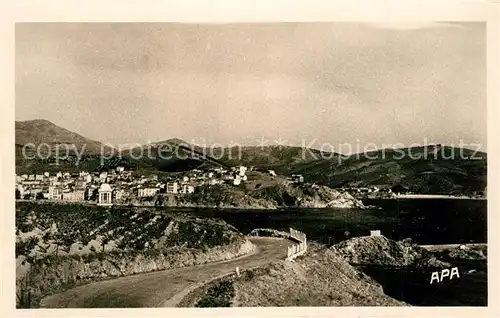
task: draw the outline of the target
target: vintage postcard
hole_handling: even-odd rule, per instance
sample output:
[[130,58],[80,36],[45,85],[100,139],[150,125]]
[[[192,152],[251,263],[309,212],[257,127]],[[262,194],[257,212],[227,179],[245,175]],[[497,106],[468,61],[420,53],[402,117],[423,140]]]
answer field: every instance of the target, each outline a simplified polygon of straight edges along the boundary
[[[174,315],[199,314],[202,307],[237,316],[251,309],[270,309],[259,313],[292,315],[325,316],[365,307],[389,311],[387,315],[406,315],[409,308],[439,317],[438,307],[479,312],[496,306],[492,301],[491,218],[488,207],[494,185],[489,182],[491,147],[487,114],[493,116],[488,107],[489,24],[486,6],[468,4],[471,16],[386,19],[353,18],[281,19],[278,12],[275,19],[175,19],[134,21],[119,18],[93,22],[80,19],[15,21],[12,26],[14,55],[14,99],[10,136],[11,176],[4,175],[4,200],[11,200],[9,246],[15,281],[11,314],[67,315],[60,308],[71,308],[79,316],[90,314],[89,308],[100,309],[103,316],[134,312],[139,316],[156,315],[177,308]],[[371,315],[366,310],[346,312],[358,316]]]

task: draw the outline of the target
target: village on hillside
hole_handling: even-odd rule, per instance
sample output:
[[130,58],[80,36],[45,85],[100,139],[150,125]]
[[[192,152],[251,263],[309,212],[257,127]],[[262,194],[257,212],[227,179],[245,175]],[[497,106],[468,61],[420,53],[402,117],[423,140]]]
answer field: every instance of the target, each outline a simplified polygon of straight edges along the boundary
[[[46,172],[42,174],[28,174],[16,175],[15,194],[17,200],[48,200],[58,202],[86,202],[100,205],[125,204],[164,195],[182,195],[194,193],[199,186],[214,186],[223,183],[238,186],[248,180],[247,171],[253,171],[254,167],[238,166],[227,169],[219,167],[210,169],[204,171],[196,169],[175,176],[161,177],[155,174],[136,176],[131,170],[127,170],[123,167],[117,167],[108,171],[94,172],[80,171],[79,173],[61,172],[53,174]],[[289,178],[285,178],[286,182],[302,183],[305,179],[300,175],[293,175]],[[265,174],[272,178],[277,176],[273,170],[267,170]]]

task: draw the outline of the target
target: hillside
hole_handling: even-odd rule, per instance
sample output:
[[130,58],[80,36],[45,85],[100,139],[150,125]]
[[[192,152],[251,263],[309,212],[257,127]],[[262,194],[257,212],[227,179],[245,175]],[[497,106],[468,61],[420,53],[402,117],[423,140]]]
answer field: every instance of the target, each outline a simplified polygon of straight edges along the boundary
[[187,207],[233,208],[250,209],[306,208],[364,208],[364,204],[347,193],[342,193],[324,186],[305,184],[289,184],[275,183],[259,187],[255,189],[248,185],[233,186],[228,184],[204,185],[198,188],[194,193],[186,195],[170,195],[157,198],[150,201],[152,205],[164,206]]
[[[306,163],[311,162],[321,157],[321,151],[314,149],[309,149],[301,147],[287,146],[242,146],[244,147],[221,148],[217,148],[205,151],[212,152],[214,156],[231,165],[236,165],[240,164],[248,166],[254,166],[265,169],[272,169],[279,173],[286,173],[294,165],[301,163]],[[324,156],[333,156],[333,154],[325,153]]]
[[[251,252],[253,245],[232,226],[220,220],[192,217],[180,214],[171,215],[163,214],[159,215],[146,209],[104,208],[95,206],[24,203],[16,203],[16,272],[18,307],[35,306],[42,297],[75,286],[103,279],[228,259]],[[31,295],[27,295],[27,290],[31,290]]]
[[[258,171],[271,169],[282,175],[302,174],[307,182],[325,185],[333,188],[344,187],[365,187],[373,185],[391,187],[401,186],[415,193],[430,194],[470,194],[477,191],[484,191],[487,184],[487,153],[475,153],[471,150],[441,146],[434,146],[398,149],[384,149],[368,153],[344,157],[338,154],[321,154],[320,150],[306,149],[299,147],[280,147],[276,146],[219,148],[211,149],[189,144],[179,139],[169,139],[130,149],[122,150],[122,157],[118,157],[102,160],[99,154],[102,144],[78,135],[44,120],[16,122],[16,173],[29,173],[84,170],[91,171],[113,168],[119,165],[129,169],[155,173],[160,172],[170,173],[221,166],[241,165],[254,166]],[[25,158],[22,154],[23,145],[29,143],[37,145],[43,142],[53,145],[68,143],[74,144],[79,151],[86,145],[84,153],[79,162],[75,154],[56,157],[54,153],[46,159],[38,157],[31,159]],[[473,155],[475,159],[468,159]]]
[[173,172],[186,171],[194,169],[202,169],[217,166],[221,166],[228,167],[225,163],[218,160],[210,156],[210,152],[203,152],[204,149],[190,144],[180,139],[174,138],[166,140],[152,143],[130,149],[123,150],[122,155],[124,159],[130,162],[138,161],[144,166],[148,167],[153,170],[168,172]]
[[[201,169],[215,165],[226,165],[222,162],[215,162],[209,158],[198,157],[192,154],[189,144],[179,139],[171,139],[131,149],[125,149],[121,151],[121,157],[118,150],[105,146],[100,142],[89,139],[58,126],[46,120],[38,119],[27,121],[16,121],[15,139],[16,173],[20,174],[64,171],[75,172],[83,170],[88,171],[99,171],[122,166],[128,169],[149,172],[173,172],[186,171],[197,168]],[[31,147],[22,148],[28,144],[34,144],[36,148],[41,144],[50,145],[41,147],[39,153]],[[101,159],[101,148],[106,156]],[[57,154],[57,144],[61,148]],[[67,153],[65,145],[70,145]]]
[[[36,146],[46,143],[55,149],[55,145],[61,145],[61,149],[66,149],[62,147],[64,144],[76,146],[78,152],[84,151],[85,153],[94,154],[100,154],[102,149],[104,154],[109,153],[112,149],[98,141],[92,140],[58,126],[47,120],[39,119],[34,120],[22,121],[15,121],[15,144],[22,146],[32,143]],[[40,150],[44,150],[41,146]]]
[[388,149],[346,158],[337,157],[326,160],[319,160],[309,163],[297,164],[291,169],[291,173],[303,174],[306,180],[334,187],[364,187],[372,185],[385,185],[389,187],[400,185],[416,193],[443,194],[468,194],[474,191],[483,191],[487,183],[487,153],[478,153],[474,155],[482,159],[463,159],[459,157],[462,149],[464,157],[470,157],[475,153],[471,150],[448,147],[442,147],[438,149],[436,155],[430,153],[430,149],[420,148],[407,148],[396,151]]
[[261,267],[243,271],[240,277],[232,276],[215,281],[200,289],[194,291],[183,300],[181,307],[246,307],[250,306],[269,307],[294,306],[407,306],[407,304],[385,295],[381,285],[371,278],[347,263],[338,253],[310,242],[307,254],[291,262],[287,261],[277,261]]

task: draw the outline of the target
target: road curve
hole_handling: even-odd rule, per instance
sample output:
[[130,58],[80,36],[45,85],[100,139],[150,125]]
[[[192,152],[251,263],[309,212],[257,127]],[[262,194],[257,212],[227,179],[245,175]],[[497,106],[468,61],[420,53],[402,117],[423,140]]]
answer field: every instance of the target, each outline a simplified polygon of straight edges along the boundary
[[286,258],[287,247],[293,243],[285,239],[271,238],[248,238],[252,243],[256,245],[257,249],[255,253],[226,261],[186,267],[134,275],[89,284],[77,287],[61,293],[49,296],[43,299],[41,304],[42,308],[115,308],[138,307],[168,307],[176,305],[188,291],[201,284],[214,278],[219,277],[234,271],[237,266],[241,270],[252,267],[260,266],[271,261]]

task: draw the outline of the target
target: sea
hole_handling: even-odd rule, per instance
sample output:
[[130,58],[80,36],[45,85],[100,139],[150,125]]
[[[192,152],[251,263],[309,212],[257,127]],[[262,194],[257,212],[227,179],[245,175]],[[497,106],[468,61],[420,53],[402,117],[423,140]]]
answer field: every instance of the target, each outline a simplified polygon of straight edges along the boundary
[[324,244],[333,244],[351,237],[369,235],[370,230],[380,230],[382,235],[395,240],[411,238],[413,242],[421,245],[479,243],[487,243],[487,200],[445,199],[400,199],[374,200],[363,200],[364,205],[372,206],[367,209],[303,209],[259,210],[221,209],[209,209],[205,208],[182,210],[198,216],[220,218],[231,224],[245,234],[256,228],[270,228],[287,231],[291,227],[305,233],[310,240],[314,240]]

